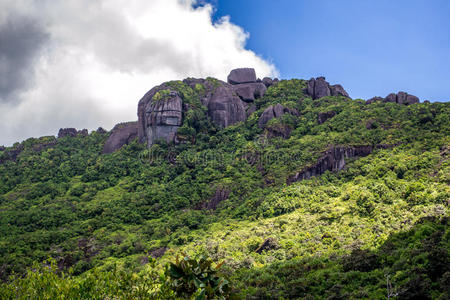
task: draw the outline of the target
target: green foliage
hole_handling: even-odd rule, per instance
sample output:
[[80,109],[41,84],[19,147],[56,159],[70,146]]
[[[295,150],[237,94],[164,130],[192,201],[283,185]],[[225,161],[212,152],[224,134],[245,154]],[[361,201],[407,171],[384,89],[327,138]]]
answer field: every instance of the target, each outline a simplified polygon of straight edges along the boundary
[[158,101],[165,100],[170,98],[170,90],[161,90],[157,92],[156,92],[152,98],[153,101]]
[[[166,283],[163,266],[174,258],[175,253],[183,251],[191,257],[202,254],[216,262],[227,261],[220,270],[249,298],[279,297],[289,298],[307,294],[313,297],[385,298],[387,276],[398,292],[417,285],[428,298],[444,299],[449,275],[438,258],[448,258],[448,223],[430,222],[414,225],[419,220],[428,217],[440,219],[447,215],[450,196],[450,138],[450,105],[446,103],[424,103],[407,106],[380,102],[365,105],[363,101],[331,96],[313,100],[303,93],[307,83],[302,80],[283,80],[268,89],[265,96],[256,100],[257,111],[244,122],[219,130],[213,124],[200,100],[204,92],[202,84],[191,87],[180,81],[167,82],[170,90],[177,91],[186,107],[178,134],[180,144],[158,143],[148,150],[145,145],[134,142],[111,154],[100,154],[107,136],[94,132],[87,136],[29,139],[0,151],[0,260],[1,298],[52,298],[56,295],[84,294],[86,298],[113,298],[115,293],[121,298],[176,297]],[[345,169],[337,173],[327,172],[320,176],[287,185],[288,177],[316,162],[330,145],[384,145],[365,158],[347,159]],[[264,131],[258,127],[258,119],[266,107],[277,103],[296,110],[298,115],[286,114],[283,118],[271,120]],[[318,123],[318,113],[333,111],[337,114],[322,124]],[[277,246],[255,253],[268,238],[276,240]],[[215,198],[220,199],[215,210],[202,210]],[[39,268],[49,257],[57,263],[50,268]],[[164,249],[156,260],[146,261],[158,249]],[[145,285],[142,296],[132,287]],[[208,78],[209,84],[218,85],[217,79]],[[186,263],[188,273],[194,263]]]
[[191,258],[187,256],[179,260],[177,255],[176,263],[170,263],[166,269],[166,275],[168,279],[167,285],[171,287],[175,292],[176,295],[184,299],[187,299],[193,297],[196,299],[230,299],[231,293],[231,288],[228,280],[220,275],[219,270],[222,264],[212,267],[213,261],[203,256],[196,258]]

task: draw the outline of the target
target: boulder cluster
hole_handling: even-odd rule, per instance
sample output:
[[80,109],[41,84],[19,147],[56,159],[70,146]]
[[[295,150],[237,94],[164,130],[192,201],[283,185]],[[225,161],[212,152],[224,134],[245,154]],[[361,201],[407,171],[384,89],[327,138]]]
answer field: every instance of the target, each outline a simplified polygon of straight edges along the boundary
[[[140,100],[138,106],[138,121],[120,124],[113,129],[104,147],[103,152],[108,153],[114,152],[137,137],[140,142],[147,142],[149,147],[159,140],[164,140],[168,142],[178,142],[182,140],[178,135],[178,129],[183,123],[184,114],[189,108],[189,104],[183,100],[183,96],[169,81],[151,89]],[[227,78],[227,82],[209,78],[205,79],[190,78],[184,79],[183,83],[195,90],[201,89],[201,102],[207,109],[207,113],[213,123],[220,129],[246,120],[249,115],[256,111],[256,106],[253,102],[257,99],[264,96],[268,87],[278,83],[278,79],[273,79],[266,77],[261,80],[257,78],[255,70],[251,68],[239,68],[231,71]],[[330,85],[323,76],[307,80],[307,88],[303,91],[314,100],[329,96],[341,96],[350,98],[348,94],[340,84]],[[276,104],[266,108],[261,115],[258,124],[259,128],[274,131],[272,136],[289,136],[290,128],[284,128],[280,125],[276,128],[266,128],[269,121],[274,118],[279,118],[286,114],[298,116],[298,111]],[[375,97],[365,102],[369,104],[376,101],[391,102],[408,105],[419,102],[418,98],[403,92],[395,94],[389,94],[386,98]],[[321,124],[336,115],[333,111],[319,113],[317,123]],[[60,129],[58,137],[81,134],[72,128]]]
[[[278,81],[277,79],[264,78],[263,80],[258,80],[254,69],[248,68],[239,68],[231,71],[226,82],[218,80],[188,78],[182,81],[195,90],[199,85],[205,90],[202,94],[201,102],[207,108],[207,112],[214,124],[221,128],[223,128],[246,120],[248,114],[256,109],[252,103],[255,99],[262,97],[266,91],[268,86],[272,85]],[[177,134],[178,128],[183,124],[183,112],[188,109],[188,105],[183,101],[183,97],[173,88],[168,83],[164,83],[155,87],[145,94],[138,104],[138,137],[141,142],[147,142],[149,146],[153,145],[156,140],[165,140],[168,142],[177,141]]]
[[366,104],[375,103],[373,102],[379,101],[384,102],[388,102],[406,105],[408,105],[420,102],[418,97],[417,97],[413,95],[401,91],[396,94],[395,93],[391,93],[384,98],[376,96],[366,101]]
[[338,84],[334,85],[330,85],[325,79],[325,77],[317,77],[316,79],[312,78],[308,81],[307,85],[307,89],[304,91],[313,99],[317,99],[328,96],[340,96],[349,97],[348,93],[344,89],[341,85]]

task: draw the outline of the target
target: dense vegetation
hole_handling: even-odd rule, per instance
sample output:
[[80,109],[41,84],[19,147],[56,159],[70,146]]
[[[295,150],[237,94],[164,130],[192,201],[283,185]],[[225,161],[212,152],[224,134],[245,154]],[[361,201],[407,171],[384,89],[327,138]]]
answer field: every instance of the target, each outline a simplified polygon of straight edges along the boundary
[[[361,298],[448,299],[450,295],[450,238],[448,212],[450,193],[450,165],[447,159],[450,151],[450,105],[446,103],[424,103],[407,106],[393,103],[371,103],[339,97],[329,97],[313,100],[304,94],[305,82],[301,80],[284,80],[269,88],[263,98],[256,100],[257,110],[245,122],[219,130],[212,125],[199,99],[204,91],[200,85],[192,89],[181,82],[171,82],[191,108],[185,113],[179,132],[181,143],[176,145],[161,142],[148,149],[142,144],[135,142],[112,154],[101,155],[101,149],[108,135],[94,132],[87,136],[29,139],[0,152],[0,280],[0,298],[55,298],[57,294],[70,298],[164,298],[185,297],[183,286],[189,286],[193,294],[206,296],[211,290],[180,283],[168,273],[168,263],[183,252],[190,257],[208,257],[221,266],[220,275],[206,285],[222,284],[233,289],[232,296],[252,299],[285,298]],[[287,185],[288,176],[315,162],[330,145],[388,145],[366,157],[350,160],[343,171],[336,173],[327,172],[321,176]],[[258,118],[267,106],[278,103],[298,111],[298,116],[290,114],[270,121],[264,130],[258,127]],[[205,209],[218,191],[228,196],[213,209]],[[337,114],[322,124],[318,124],[318,113],[333,111]],[[191,268],[199,261],[187,259]]]

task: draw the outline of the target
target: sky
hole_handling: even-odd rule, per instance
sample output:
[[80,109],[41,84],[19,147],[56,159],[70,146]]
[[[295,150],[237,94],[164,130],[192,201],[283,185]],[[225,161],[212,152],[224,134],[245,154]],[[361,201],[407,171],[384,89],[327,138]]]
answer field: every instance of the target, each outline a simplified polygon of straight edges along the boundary
[[330,83],[343,85],[352,98],[368,98],[402,90],[417,96],[422,100],[447,101],[450,97],[450,9],[450,1],[442,0],[429,1],[341,0],[281,0],[277,1],[181,0],[0,0],[0,120],[0,145],[11,145],[26,138],[57,134],[59,128],[70,127],[94,129],[100,126],[110,130],[116,123],[138,119],[136,113],[138,100],[152,87],[168,80],[211,76],[224,80],[231,69],[238,67],[253,67],[260,78],[267,76],[286,79],[325,76]]

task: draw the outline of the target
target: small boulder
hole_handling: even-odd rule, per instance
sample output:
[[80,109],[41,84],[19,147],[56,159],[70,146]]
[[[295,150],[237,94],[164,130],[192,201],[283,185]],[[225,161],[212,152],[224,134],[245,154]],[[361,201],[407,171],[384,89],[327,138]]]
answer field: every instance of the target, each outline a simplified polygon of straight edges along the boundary
[[228,83],[233,84],[249,83],[253,83],[256,82],[256,74],[254,69],[252,68],[239,68],[231,71],[227,78]]
[[256,110],[256,106],[255,104],[251,104],[247,109],[246,111],[247,117],[254,113]]
[[264,77],[262,80],[262,82],[267,88],[271,86],[272,84],[273,86],[273,81],[272,79],[268,77]]
[[318,118],[318,122],[319,124],[323,124],[325,122],[329,119],[335,116],[336,114],[336,112],[332,111],[327,111],[329,112],[325,112],[319,113]]
[[157,248],[150,251],[149,252],[148,254],[154,259],[162,257],[168,249],[167,247],[159,247],[161,248]]
[[258,127],[260,128],[264,128],[267,123],[272,119],[275,117],[273,106],[274,105],[271,105],[265,109],[261,115],[258,122]]
[[382,101],[385,99],[383,98],[378,96],[374,96],[376,97],[373,97],[367,100],[365,104],[370,104],[378,101]]
[[102,134],[106,134],[107,132],[104,128],[100,127],[98,127],[98,129],[96,131],[97,133]]
[[271,238],[267,238],[255,251],[256,253],[260,254],[264,251],[274,250],[278,248],[278,244],[276,240],[274,238],[270,237]]
[[78,135],[83,136],[88,136],[88,130],[86,129],[81,129],[83,130],[79,130],[77,133]]

